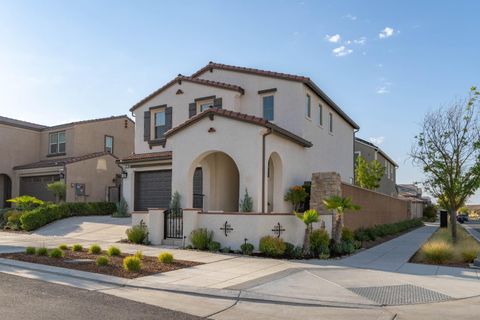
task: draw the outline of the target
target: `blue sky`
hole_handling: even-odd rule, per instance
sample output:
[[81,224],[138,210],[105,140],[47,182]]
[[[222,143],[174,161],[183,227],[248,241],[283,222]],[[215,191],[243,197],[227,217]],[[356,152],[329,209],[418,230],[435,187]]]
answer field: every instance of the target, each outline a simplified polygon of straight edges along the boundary
[[[0,1],[0,114],[6,116],[49,125],[70,121],[128,113],[129,107],[179,73],[190,74],[210,61],[304,75],[309,76],[361,126],[358,136],[375,141],[399,163],[397,183],[408,183],[422,180],[421,172],[412,166],[407,156],[414,136],[425,112],[465,94],[471,85],[480,85],[480,45],[478,41],[480,1],[184,1]],[[480,202],[479,194],[470,202]]]

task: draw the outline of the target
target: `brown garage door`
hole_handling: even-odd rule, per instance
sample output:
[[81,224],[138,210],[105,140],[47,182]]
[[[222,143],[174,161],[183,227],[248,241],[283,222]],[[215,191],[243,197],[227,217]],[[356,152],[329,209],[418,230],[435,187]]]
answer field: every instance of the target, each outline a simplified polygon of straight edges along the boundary
[[33,196],[44,201],[55,201],[55,195],[47,189],[47,184],[60,180],[59,175],[45,175],[43,176],[39,176],[21,177],[20,182],[20,195],[28,195]]
[[172,170],[163,170],[159,171],[155,171],[135,172],[135,187],[134,210],[137,211],[145,211],[149,208],[169,208],[171,197],[171,192]]

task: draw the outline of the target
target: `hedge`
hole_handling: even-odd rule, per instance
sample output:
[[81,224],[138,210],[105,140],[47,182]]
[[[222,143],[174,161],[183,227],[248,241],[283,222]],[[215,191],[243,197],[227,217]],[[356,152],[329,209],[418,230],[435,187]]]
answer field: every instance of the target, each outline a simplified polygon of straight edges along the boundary
[[115,203],[103,202],[93,202],[91,203],[72,203],[50,204],[44,205],[24,213],[20,218],[21,226],[23,230],[29,231],[37,229],[56,220],[76,216],[101,215],[109,215],[114,213],[116,209]]
[[382,238],[388,236],[395,235],[406,231],[413,228],[418,227],[423,225],[422,219],[410,219],[390,224],[378,225],[368,228],[359,228],[354,232],[354,236],[355,240],[363,242],[364,241],[374,241],[378,238]]

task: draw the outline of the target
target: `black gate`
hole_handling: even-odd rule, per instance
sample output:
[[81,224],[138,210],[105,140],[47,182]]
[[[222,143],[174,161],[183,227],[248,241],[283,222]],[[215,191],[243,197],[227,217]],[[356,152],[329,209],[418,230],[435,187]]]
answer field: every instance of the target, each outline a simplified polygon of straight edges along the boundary
[[183,239],[183,209],[177,209],[173,210],[169,209],[164,212],[164,239],[170,238],[179,239]]

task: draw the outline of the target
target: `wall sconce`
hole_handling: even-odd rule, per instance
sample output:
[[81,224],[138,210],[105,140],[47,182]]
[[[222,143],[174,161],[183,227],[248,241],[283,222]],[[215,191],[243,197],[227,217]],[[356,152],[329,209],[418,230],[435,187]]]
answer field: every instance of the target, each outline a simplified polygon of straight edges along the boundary
[[126,179],[128,177],[128,173],[126,171],[122,171],[121,177],[123,178],[121,179]]

